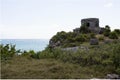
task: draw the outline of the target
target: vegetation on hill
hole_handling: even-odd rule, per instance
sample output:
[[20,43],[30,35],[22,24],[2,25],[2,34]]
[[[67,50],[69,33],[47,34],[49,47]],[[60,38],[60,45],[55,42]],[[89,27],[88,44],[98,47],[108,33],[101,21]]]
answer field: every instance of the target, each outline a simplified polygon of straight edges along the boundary
[[[80,27],[80,32],[79,33],[71,32],[64,32],[66,31],[57,32],[57,34],[53,36],[50,40],[50,42],[49,46],[52,47],[63,47],[63,48],[67,47],[71,47],[80,46],[82,44],[90,41],[90,39],[95,38],[99,40],[99,41],[103,41],[104,43],[104,40],[109,39],[118,39],[120,36],[120,29],[116,29],[113,31],[112,32],[109,26],[110,25],[106,25],[104,29],[104,32],[100,34],[96,34],[96,33],[90,31],[87,26],[83,25]],[[102,35],[99,37],[95,37],[98,35]]]
[[[56,78],[60,78],[58,79],[65,78],[106,78],[105,76],[110,73],[112,74],[113,73],[120,75],[120,38],[119,40],[120,34],[120,30],[118,29],[113,30],[115,31],[111,31],[109,26],[106,26],[104,31],[103,34],[97,34],[90,32],[87,29],[86,31],[86,27],[80,27],[81,33],[67,32],[62,31],[53,36],[50,41],[50,44],[55,45],[55,46],[48,45],[45,50],[37,52],[33,51],[35,50],[25,51],[16,50],[14,45],[8,45],[10,44],[4,45],[0,44],[1,67],[1,78],[6,79],[11,78],[16,79],[21,78],[28,79],[33,78],[31,79],[46,78],[52,78],[50,79]],[[90,45],[89,43],[90,39],[98,39],[100,44],[98,45]],[[65,50],[66,47],[77,47],[75,46],[79,46],[79,48],[75,51],[69,50]],[[86,45],[87,49],[80,48],[80,45],[81,46],[85,47]],[[21,54],[21,55],[19,54],[20,52]]]
[[[107,44],[92,45],[88,46],[89,50],[86,50],[80,49],[75,52],[70,51],[66,51],[62,50],[59,48],[52,49],[48,47],[44,50],[40,52],[35,52],[31,50],[32,51],[26,51],[22,52],[22,55],[16,55],[13,50],[12,54],[8,52],[10,50],[6,49],[6,50],[4,48],[6,45],[2,47],[1,48],[1,49],[6,51],[7,52],[5,53],[2,52],[0,55],[2,56],[2,55],[7,53],[8,55],[12,57],[10,59],[7,54],[4,58],[0,58],[2,59],[1,66],[1,77],[4,78],[44,78],[95,78],[93,77],[100,78],[105,78],[105,76],[109,73],[113,73],[120,74],[120,45],[119,40],[117,40],[111,43]],[[9,59],[6,59],[7,58]]]

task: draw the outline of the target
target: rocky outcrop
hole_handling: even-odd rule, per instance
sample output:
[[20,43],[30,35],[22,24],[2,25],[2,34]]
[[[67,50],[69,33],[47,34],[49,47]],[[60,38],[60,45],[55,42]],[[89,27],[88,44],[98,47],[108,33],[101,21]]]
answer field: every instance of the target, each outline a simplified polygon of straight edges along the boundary
[[79,48],[80,47],[78,47],[67,47],[69,48],[64,48],[61,50],[70,51],[76,52]]
[[62,50],[75,52],[79,50],[80,49],[87,51],[90,49],[86,46],[77,46],[75,47],[62,48]]
[[107,74],[106,78],[109,79],[120,79],[120,75],[114,74]]
[[49,47],[53,48],[59,46],[60,46],[61,42],[60,41],[54,42],[51,40],[49,42]]

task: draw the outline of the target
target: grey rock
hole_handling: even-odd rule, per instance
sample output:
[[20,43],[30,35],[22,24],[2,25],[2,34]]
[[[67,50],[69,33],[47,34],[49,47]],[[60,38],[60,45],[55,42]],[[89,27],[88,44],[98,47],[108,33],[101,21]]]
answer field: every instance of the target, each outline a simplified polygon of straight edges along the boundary
[[59,46],[60,46],[61,42],[60,41],[54,42],[51,40],[49,42],[49,46],[53,48]]
[[61,50],[70,51],[76,52],[79,48],[78,45],[77,47],[72,47],[64,48]]
[[90,39],[90,45],[98,45],[99,43],[98,39],[94,38],[95,39]]
[[62,50],[68,51],[72,51],[75,52],[79,49],[81,49],[87,51],[89,50],[89,48],[85,46],[77,46],[75,47],[71,47],[63,48]]
[[107,44],[112,43],[112,40],[105,40],[104,43]]
[[106,78],[109,79],[120,79],[120,76],[116,74],[107,74]]

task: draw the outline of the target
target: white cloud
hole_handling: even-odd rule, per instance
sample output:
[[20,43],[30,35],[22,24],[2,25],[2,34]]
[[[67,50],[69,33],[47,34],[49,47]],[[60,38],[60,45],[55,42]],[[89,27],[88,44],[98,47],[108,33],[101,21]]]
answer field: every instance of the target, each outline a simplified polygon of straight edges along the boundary
[[113,6],[113,3],[107,3],[103,6],[109,8]]

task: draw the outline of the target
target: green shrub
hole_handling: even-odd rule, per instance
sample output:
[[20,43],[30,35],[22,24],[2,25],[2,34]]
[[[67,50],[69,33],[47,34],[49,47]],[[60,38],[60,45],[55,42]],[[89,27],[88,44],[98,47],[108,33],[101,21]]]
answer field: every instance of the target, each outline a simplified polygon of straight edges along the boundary
[[75,42],[75,39],[70,37],[69,36],[66,40],[67,43],[70,43]]
[[120,66],[120,43],[116,44],[113,48],[112,57],[113,63],[115,67],[115,68],[119,68]]
[[104,36],[108,37],[111,31],[109,26],[107,24],[105,27],[104,33],[103,31]]
[[75,43],[68,43],[63,45],[64,49],[66,47],[74,47],[79,45]]
[[119,37],[120,35],[120,29],[115,29],[114,31]]
[[85,42],[86,41],[86,37],[82,34],[79,34],[79,35],[75,37],[75,41],[80,42]]
[[120,67],[116,69],[116,73],[119,74],[120,74]]
[[60,41],[60,42],[64,41],[67,37],[67,33],[63,31],[59,32],[57,32],[57,34],[52,37],[51,40],[51,41],[55,42]]
[[109,36],[110,39],[118,39],[118,37],[116,33],[115,32],[111,32]]
[[113,65],[113,61],[112,60],[107,58],[108,59],[102,60],[102,65],[106,66],[109,65],[107,66]]
[[96,38],[95,35],[95,33],[90,33],[90,38]]
[[102,34],[104,34],[104,36],[108,37],[109,35],[111,33],[106,31]]
[[10,59],[14,56],[16,52],[15,45],[11,45],[8,44],[4,45],[0,45],[0,50],[1,60],[6,60]]

